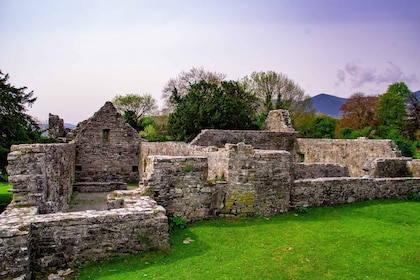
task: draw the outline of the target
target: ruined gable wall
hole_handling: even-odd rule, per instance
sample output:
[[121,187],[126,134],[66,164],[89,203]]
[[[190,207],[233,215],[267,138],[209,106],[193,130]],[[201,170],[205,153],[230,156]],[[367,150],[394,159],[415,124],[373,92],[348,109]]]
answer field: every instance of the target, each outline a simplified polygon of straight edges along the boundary
[[351,177],[362,177],[366,173],[362,170],[367,160],[371,158],[391,158],[400,157],[401,153],[395,143],[391,140],[381,140],[359,139],[355,140],[333,139],[315,139],[297,138],[297,151],[304,156],[304,162],[307,163],[318,163],[317,162],[337,164],[347,166]]
[[74,141],[76,144],[76,182],[101,182],[114,181],[127,182],[139,180],[140,146],[140,140],[136,130],[126,123],[122,117],[116,110],[111,102],[107,102],[86,124],[78,134]]
[[41,213],[51,213],[61,211],[66,211],[71,197],[74,178],[75,144],[26,144],[24,145],[13,145],[8,156],[9,167],[8,165],[9,180],[13,186],[13,200],[16,206],[21,207],[34,206],[38,206]]

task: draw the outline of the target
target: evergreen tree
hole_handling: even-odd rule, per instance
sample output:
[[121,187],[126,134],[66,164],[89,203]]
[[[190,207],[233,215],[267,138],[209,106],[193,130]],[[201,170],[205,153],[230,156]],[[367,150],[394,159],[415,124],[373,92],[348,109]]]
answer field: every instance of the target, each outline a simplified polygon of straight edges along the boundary
[[35,120],[25,112],[28,110],[26,106],[30,106],[37,100],[33,95],[33,91],[26,92],[27,88],[23,87],[19,88],[12,85],[8,82],[9,77],[8,74],[3,74],[0,70],[0,170],[4,175],[7,162],[7,155],[10,151],[10,146],[14,144],[29,143],[33,143],[39,141],[41,135],[39,126]]

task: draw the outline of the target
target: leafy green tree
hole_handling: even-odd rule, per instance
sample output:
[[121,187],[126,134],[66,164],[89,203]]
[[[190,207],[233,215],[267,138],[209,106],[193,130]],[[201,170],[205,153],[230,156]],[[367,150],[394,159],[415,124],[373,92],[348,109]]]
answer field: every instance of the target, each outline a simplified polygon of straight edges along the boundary
[[192,85],[201,82],[199,81],[204,81],[208,83],[219,84],[226,78],[226,74],[216,72],[208,71],[201,67],[199,68],[194,67],[188,71],[183,71],[175,78],[171,78],[165,85],[162,91],[162,98],[165,103],[165,107],[163,111],[167,114],[171,113],[174,109],[176,105],[171,98],[173,91],[175,90],[179,96],[183,97],[187,94],[189,90]]
[[112,102],[118,111],[122,114],[126,112],[131,112],[127,114],[129,114],[131,118],[133,118],[137,121],[141,119],[144,115],[152,113],[153,111],[157,109],[156,100],[149,94],[140,95],[136,94],[128,94],[126,95],[119,95],[115,96]]
[[175,88],[171,97],[171,102],[176,105],[175,110],[169,116],[168,124],[169,130],[169,134],[173,136],[175,140],[190,141],[203,129],[255,129],[254,123],[256,115],[256,110],[257,98],[253,95],[245,91],[237,82],[231,81],[224,81],[219,84],[210,83],[202,81],[191,86],[188,92],[185,96],[181,96]]
[[7,164],[7,155],[10,150],[10,146],[14,144],[29,143],[33,143],[38,141],[41,135],[39,125],[31,116],[26,113],[27,109],[27,106],[32,106],[36,99],[33,95],[33,91],[27,92],[27,87],[15,87],[8,82],[9,77],[8,74],[3,74],[0,70],[0,169],[1,173],[5,173],[5,167]]
[[339,120],[332,117],[320,115],[315,117],[315,123],[314,138],[334,138],[337,124]]
[[386,93],[382,94],[379,101],[378,114],[381,124],[389,127],[395,129],[401,130],[404,124],[407,115],[406,106],[406,100],[410,93],[410,91],[405,83],[399,82],[390,85]]
[[116,108],[123,116],[127,123],[129,124],[138,131],[142,130],[148,125],[143,123],[147,113],[148,114],[152,113],[157,109],[156,100],[149,94],[140,95],[134,94],[128,94],[123,96],[122,95],[118,95],[114,98],[112,102]]

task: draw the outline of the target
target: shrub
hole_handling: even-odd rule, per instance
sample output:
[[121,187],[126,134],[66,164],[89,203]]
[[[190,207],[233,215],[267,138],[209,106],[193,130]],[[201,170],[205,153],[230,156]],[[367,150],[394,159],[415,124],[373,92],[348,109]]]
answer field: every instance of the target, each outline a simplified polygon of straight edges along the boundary
[[181,217],[179,216],[169,217],[169,227],[174,230],[175,229],[183,229],[187,227],[187,222]]
[[305,214],[309,212],[309,209],[305,206],[298,206],[297,210],[296,208],[296,213],[301,214]]
[[408,200],[420,202],[420,197],[419,193],[415,192],[413,192],[408,195]]

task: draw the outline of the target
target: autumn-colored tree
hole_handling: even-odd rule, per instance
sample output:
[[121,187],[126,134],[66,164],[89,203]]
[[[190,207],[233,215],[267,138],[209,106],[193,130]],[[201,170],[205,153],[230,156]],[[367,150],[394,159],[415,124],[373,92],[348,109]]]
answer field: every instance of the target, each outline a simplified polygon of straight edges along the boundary
[[378,124],[378,119],[376,114],[379,103],[379,96],[368,96],[363,93],[359,92],[354,94],[339,108],[343,113],[340,121],[337,127],[337,132],[341,129],[346,127],[351,128],[355,130],[359,130],[365,127],[374,127]]

